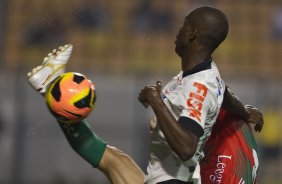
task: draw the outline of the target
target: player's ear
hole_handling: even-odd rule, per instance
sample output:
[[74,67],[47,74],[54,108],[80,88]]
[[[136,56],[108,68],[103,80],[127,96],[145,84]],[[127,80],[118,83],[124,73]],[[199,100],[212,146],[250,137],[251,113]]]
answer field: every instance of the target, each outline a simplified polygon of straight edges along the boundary
[[189,29],[188,34],[188,38],[191,42],[192,41],[196,38],[197,33],[197,29],[193,27]]

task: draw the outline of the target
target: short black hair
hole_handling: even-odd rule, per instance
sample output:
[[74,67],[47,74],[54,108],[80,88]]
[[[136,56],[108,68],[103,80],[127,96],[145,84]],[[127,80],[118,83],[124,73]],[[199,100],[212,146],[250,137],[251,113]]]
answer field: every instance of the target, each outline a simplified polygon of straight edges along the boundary
[[224,41],[228,33],[229,28],[229,24],[227,18],[223,12],[213,7],[209,6],[203,6],[195,9],[190,12],[185,18],[191,26],[193,26],[201,36],[199,39],[206,45],[212,49],[212,50],[216,49],[219,45],[221,43]]

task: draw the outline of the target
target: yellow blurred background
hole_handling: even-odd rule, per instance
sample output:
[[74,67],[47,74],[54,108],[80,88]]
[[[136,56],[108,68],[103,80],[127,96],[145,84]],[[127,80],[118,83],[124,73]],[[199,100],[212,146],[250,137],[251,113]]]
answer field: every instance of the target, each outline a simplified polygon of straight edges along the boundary
[[139,91],[144,85],[152,83],[160,78],[165,81],[180,71],[180,62],[174,51],[174,44],[175,36],[182,24],[185,16],[192,8],[202,5],[212,5],[222,10],[229,19],[230,27],[229,35],[224,43],[218,48],[213,57],[218,66],[225,81],[235,92],[244,103],[254,105],[261,109],[265,118],[265,127],[261,134],[256,134],[260,151],[259,183],[276,184],[282,183],[282,132],[281,120],[282,112],[282,88],[281,84],[282,74],[282,0],[239,0],[235,1],[225,0],[204,1],[187,0],[53,0],[0,0],[0,82],[1,96],[0,117],[0,184],[58,183],[79,184],[96,183],[109,183],[105,177],[98,171],[90,167],[71,150],[60,131],[55,125],[39,95],[32,91],[25,79],[25,74],[33,67],[39,64],[48,52],[61,45],[68,43],[74,44],[74,51],[67,70],[83,72],[90,76],[96,85],[98,96],[97,106],[89,120],[92,124],[95,131],[111,144],[118,146],[131,155],[144,170],[146,164],[148,139],[146,119],[151,115],[143,109],[136,99]]

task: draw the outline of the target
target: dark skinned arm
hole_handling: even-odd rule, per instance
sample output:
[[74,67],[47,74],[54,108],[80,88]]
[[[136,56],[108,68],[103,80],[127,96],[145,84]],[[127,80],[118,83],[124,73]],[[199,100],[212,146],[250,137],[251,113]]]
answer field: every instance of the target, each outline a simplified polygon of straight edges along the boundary
[[255,124],[255,128],[254,126],[255,131],[261,132],[264,122],[262,114],[258,109],[250,105],[248,105],[244,106],[237,96],[229,89],[231,88],[226,87],[224,95],[224,99],[222,105],[223,108],[230,112],[239,116],[249,123],[251,123]]
[[158,81],[156,85],[148,86],[144,87],[141,91],[139,95],[139,101],[147,108],[150,104],[157,118],[160,128],[164,134],[166,140],[173,151],[178,155],[180,159],[184,161],[189,159],[195,154],[198,142],[198,138],[195,134],[179,125],[167,107],[164,103],[160,95],[161,87],[161,83]]
[[249,113],[247,109],[245,107],[241,102],[237,96],[229,89],[231,88],[226,87],[224,94],[224,98],[223,100],[222,107],[228,111],[233,113],[234,114],[239,116],[245,120],[247,120],[249,117]]

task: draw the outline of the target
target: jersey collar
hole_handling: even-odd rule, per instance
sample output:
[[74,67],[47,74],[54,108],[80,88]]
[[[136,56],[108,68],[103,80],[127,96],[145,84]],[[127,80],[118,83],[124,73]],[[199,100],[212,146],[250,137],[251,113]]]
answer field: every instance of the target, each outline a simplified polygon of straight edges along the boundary
[[209,58],[205,61],[195,66],[191,69],[183,72],[182,77],[183,78],[189,75],[191,75],[198,72],[209,69],[211,69],[211,65],[212,59],[211,57]]

